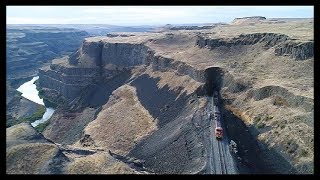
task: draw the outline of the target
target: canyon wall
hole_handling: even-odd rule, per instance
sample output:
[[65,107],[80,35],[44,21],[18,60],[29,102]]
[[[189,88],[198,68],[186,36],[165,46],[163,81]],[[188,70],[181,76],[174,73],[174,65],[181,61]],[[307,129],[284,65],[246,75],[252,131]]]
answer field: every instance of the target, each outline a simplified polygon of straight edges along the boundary
[[240,45],[253,45],[258,43],[262,44],[265,48],[270,49],[268,48],[275,47],[274,51],[275,55],[280,56],[289,56],[296,60],[305,60],[313,57],[314,53],[314,41],[302,42],[297,42],[293,40],[288,36],[283,34],[269,33],[255,33],[253,34],[242,34],[236,37],[230,39],[218,38],[211,38],[200,36],[199,35],[195,44],[201,48],[206,47],[212,49],[222,46],[228,47]]
[[[84,41],[81,47],[74,53],[70,57],[54,60],[52,64],[43,68],[39,69],[39,80],[41,88],[45,91],[53,90],[56,93],[47,93],[46,95],[53,101],[58,96],[62,97],[66,102],[70,102],[91,85],[97,84],[100,80],[108,79],[110,80],[123,72],[123,70],[132,68],[132,67],[140,65],[150,65],[154,71],[169,72],[175,72],[181,76],[186,75],[195,80],[202,83],[206,83],[206,74],[205,70],[199,70],[186,63],[157,55],[148,47],[142,44],[126,43],[113,43],[98,41],[91,42],[87,41]],[[50,95],[56,94],[50,98]]]
[[[193,98],[207,95],[211,96],[214,90],[220,91],[226,110],[226,117],[233,117],[230,113],[238,117],[229,121],[230,127],[237,128],[231,124],[242,124],[248,122],[249,130],[253,143],[259,138],[265,143],[258,151],[265,153],[265,157],[272,162],[273,155],[280,153],[284,158],[290,152],[284,152],[286,142],[279,143],[276,136],[271,139],[266,136],[267,131],[273,135],[286,130],[286,133],[294,134],[295,129],[281,128],[283,111],[290,112],[286,118],[286,122],[293,118],[296,118],[296,114],[313,113],[313,100],[296,94],[280,86],[264,85],[258,88],[255,83],[224,67],[212,66],[214,61],[210,61],[203,69],[183,59],[178,59],[160,53],[145,42],[104,40],[100,39],[86,39],[80,48],[68,58],[55,60],[51,65],[40,70],[40,85],[46,96],[52,100],[62,97],[68,106],[77,106],[82,103],[84,107],[99,107],[106,103],[113,94],[111,93],[124,84],[128,84],[136,89],[136,95],[142,105],[150,114],[153,118],[157,119],[157,125],[161,129],[138,143],[129,154],[135,157],[144,159],[149,167],[156,172],[167,173],[181,173],[186,169],[167,167],[162,162],[175,164],[180,159],[174,159],[175,155],[167,152],[178,147],[172,144],[165,152],[160,149],[178,139],[180,145],[192,141],[196,141],[195,146],[189,147],[185,146],[185,154],[177,157],[181,158],[192,157],[190,162],[184,161],[185,164],[194,163],[194,153],[201,157],[199,161],[203,162],[204,155],[201,137],[189,137],[189,133],[201,133],[194,128],[193,119],[186,120],[188,113],[183,110],[195,106],[189,102],[198,102]],[[194,48],[198,51],[203,51],[204,47],[214,50],[218,47],[249,46],[259,52],[266,50],[275,53],[265,57],[287,56],[308,63],[313,56],[313,42],[300,43],[292,46],[286,44],[297,43],[286,35],[273,33],[256,33],[254,34],[241,35],[227,40],[222,38],[215,39],[198,36]],[[159,138],[167,134],[173,127],[181,133],[172,134],[172,138],[157,146]],[[185,85],[176,79],[187,79],[190,87],[194,83],[191,93],[187,93]],[[273,139],[277,142],[276,151],[270,152],[266,146],[271,146]],[[297,167],[305,168],[309,172],[311,168],[310,164],[306,165],[302,161]],[[294,164],[294,157],[285,158],[289,164]],[[274,169],[269,172],[275,172],[281,168],[271,163]],[[196,172],[200,172],[203,164],[197,164]],[[242,154],[246,151],[245,143],[242,143]],[[238,143],[237,135],[233,133],[232,138]],[[163,159],[159,160],[151,159],[155,155]],[[94,130],[87,135],[94,138]],[[150,151],[143,146],[154,148],[154,151]],[[268,114],[275,114],[272,121]],[[302,147],[295,152],[302,152]],[[307,122],[311,121],[310,117],[308,115]],[[98,99],[102,99],[100,103],[96,103]],[[290,107],[290,111],[286,111],[286,107]],[[163,156],[171,157],[166,160]],[[236,132],[246,129],[240,128]],[[296,124],[292,122],[291,128]],[[176,81],[180,83],[174,86]],[[299,139],[293,141],[298,143]],[[121,118],[126,119],[125,115]]]

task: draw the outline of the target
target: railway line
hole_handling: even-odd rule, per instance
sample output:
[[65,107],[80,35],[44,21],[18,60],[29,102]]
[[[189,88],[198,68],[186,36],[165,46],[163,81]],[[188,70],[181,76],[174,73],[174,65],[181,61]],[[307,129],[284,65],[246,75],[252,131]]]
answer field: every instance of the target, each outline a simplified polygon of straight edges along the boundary
[[[208,97],[207,115],[208,121],[207,121],[209,125],[208,132],[205,134],[209,136],[209,141],[206,141],[209,143],[208,147],[208,159],[207,172],[210,174],[237,174],[237,169],[229,148],[229,140],[227,136],[226,130],[224,126],[223,120],[220,113],[217,93],[215,93],[213,97]],[[222,130],[221,138],[216,138],[221,135],[216,131],[218,125]]]

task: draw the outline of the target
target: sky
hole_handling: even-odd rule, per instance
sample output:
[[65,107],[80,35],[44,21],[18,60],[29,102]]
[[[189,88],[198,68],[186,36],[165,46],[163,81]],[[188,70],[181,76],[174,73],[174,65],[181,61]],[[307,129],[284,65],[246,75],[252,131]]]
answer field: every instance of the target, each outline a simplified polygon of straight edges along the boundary
[[209,23],[214,23],[221,22],[230,23],[234,18],[252,16],[263,16],[267,18],[314,18],[314,13],[313,6],[6,6],[6,18],[7,24],[99,24],[122,25],[153,25],[176,24]]

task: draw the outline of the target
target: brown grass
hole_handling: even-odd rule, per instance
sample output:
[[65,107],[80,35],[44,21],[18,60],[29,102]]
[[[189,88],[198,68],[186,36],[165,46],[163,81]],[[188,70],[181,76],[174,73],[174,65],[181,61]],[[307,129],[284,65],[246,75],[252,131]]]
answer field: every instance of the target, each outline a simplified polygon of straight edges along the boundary
[[88,124],[85,129],[85,133],[91,135],[96,145],[119,153],[124,154],[128,153],[133,146],[140,140],[157,129],[155,121],[149,113],[140,103],[136,94],[135,88],[128,85],[124,85],[119,88],[113,92],[112,96],[107,104],[103,106],[103,108],[98,115],[97,119]]
[[25,143],[27,144],[22,144],[7,148],[6,158],[7,166],[7,173],[12,174],[30,174],[39,173],[41,169],[45,167],[47,165],[48,161],[52,160],[57,153],[58,152],[58,148],[54,144],[40,143]]
[[241,110],[237,108],[230,105],[225,105],[225,108],[230,111],[236,116],[246,123],[247,124],[253,124],[253,118],[252,118],[247,114]]
[[149,68],[146,72],[146,74],[150,75],[152,77],[156,78],[160,78],[160,80],[157,85],[158,85],[158,88],[161,88],[165,86],[168,86],[170,90],[176,91],[180,88],[182,87],[184,89],[179,93],[181,94],[184,92],[188,93],[186,94],[188,95],[195,92],[197,88],[204,84],[197,81],[196,81],[189,76],[185,75],[183,76],[179,75],[175,72],[171,72],[169,71],[165,72],[153,71]]
[[97,153],[95,154],[81,157],[75,158],[74,157],[72,162],[67,165],[66,169],[67,173],[72,174],[133,174],[136,172],[124,163],[117,161],[110,156],[109,154],[105,153]]
[[283,98],[279,96],[275,96],[273,99],[273,105],[280,106],[289,107],[289,105],[287,101]]

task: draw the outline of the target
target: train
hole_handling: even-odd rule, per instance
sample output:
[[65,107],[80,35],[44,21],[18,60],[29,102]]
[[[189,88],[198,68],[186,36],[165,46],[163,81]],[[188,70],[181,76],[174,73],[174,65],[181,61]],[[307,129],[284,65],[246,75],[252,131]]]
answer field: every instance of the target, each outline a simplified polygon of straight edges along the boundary
[[223,129],[221,125],[221,117],[220,112],[218,106],[218,94],[215,90],[214,95],[214,101],[213,110],[214,114],[213,115],[213,119],[215,123],[215,136],[218,140],[223,138]]
[[214,114],[215,128],[215,135],[217,139],[222,139],[223,135],[223,129],[221,125],[220,114],[219,110],[218,112],[217,110]]

